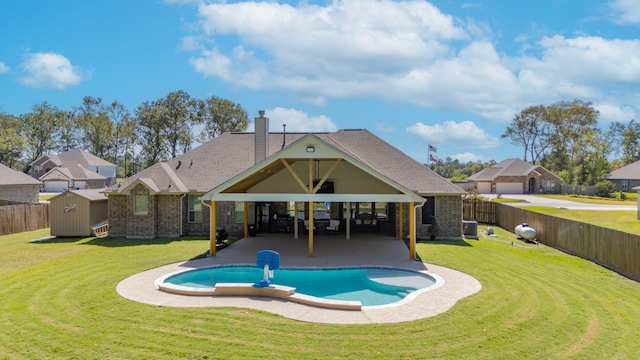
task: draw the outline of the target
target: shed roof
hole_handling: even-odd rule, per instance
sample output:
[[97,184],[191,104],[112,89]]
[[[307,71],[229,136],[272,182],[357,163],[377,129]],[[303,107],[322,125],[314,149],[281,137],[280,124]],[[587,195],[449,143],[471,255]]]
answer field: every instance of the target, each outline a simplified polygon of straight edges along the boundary
[[101,192],[101,189],[85,189],[81,190],[68,190],[53,197],[50,200],[63,196],[66,196],[67,193],[72,193],[79,196],[84,198],[90,201],[104,201],[108,200],[107,196]]

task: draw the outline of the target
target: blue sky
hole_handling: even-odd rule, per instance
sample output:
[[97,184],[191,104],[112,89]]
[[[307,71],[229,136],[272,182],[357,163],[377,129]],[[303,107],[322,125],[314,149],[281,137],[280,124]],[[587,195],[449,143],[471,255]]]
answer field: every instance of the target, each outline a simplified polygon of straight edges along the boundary
[[102,97],[104,104],[118,100],[132,112],[143,102],[156,100],[180,88],[199,100],[214,95],[243,105],[253,121],[259,110],[266,110],[272,131],[281,131],[285,122],[287,131],[331,131],[347,128],[366,128],[422,163],[428,161],[427,143],[436,146],[438,158],[452,157],[464,161],[489,161],[522,156],[522,151],[500,137],[516,113],[529,106],[578,99],[592,102],[600,112],[600,126],[605,129],[611,121],[640,120],[640,7],[637,0],[560,0],[506,1],[500,0],[366,1],[362,0],[285,2],[231,1],[71,0],[59,1],[0,1],[0,112],[18,115],[29,112],[33,106],[45,101],[67,111],[80,104],[84,96]]

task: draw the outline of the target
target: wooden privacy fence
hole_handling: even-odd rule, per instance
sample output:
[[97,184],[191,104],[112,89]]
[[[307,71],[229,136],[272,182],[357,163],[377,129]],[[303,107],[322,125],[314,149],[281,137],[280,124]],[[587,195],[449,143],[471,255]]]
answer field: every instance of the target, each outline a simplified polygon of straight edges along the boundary
[[497,203],[489,201],[483,200],[467,199],[463,199],[463,220],[474,220],[480,223],[489,224],[496,224],[496,207]]
[[[594,262],[623,274],[640,282],[640,235],[633,234],[576,221],[543,214],[503,204],[496,203],[496,225],[502,228],[513,232],[517,225],[525,222],[535,229],[537,240],[544,244]],[[635,212],[631,215],[635,216]]]
[[5,235],[28,231],[36,230],[49,227],[49,204],[24,204],[20,205],[0,206],[0,235]]

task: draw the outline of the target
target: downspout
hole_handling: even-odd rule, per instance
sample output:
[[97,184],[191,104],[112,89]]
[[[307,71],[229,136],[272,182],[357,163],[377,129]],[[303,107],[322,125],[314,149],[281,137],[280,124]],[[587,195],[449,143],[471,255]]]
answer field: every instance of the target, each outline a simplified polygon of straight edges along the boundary
[[[213,231],[213,241],[211,238],[211,234],[212,232],[210,228],[210,251],[209,256],[215,256],[216,244],[216,238],[215,240],[216,234],[217,229]],[[207,204],[206,202],[201,200],[202,204],[207,207],[209,208],[210,217],[210,219],[212,215],[213,217],[211,205]]]
[[[421,203],[413,206],[413,209],[410,220],[411,224],[410,233],[410,260],[414,260],[416,259],[415,255],[416,237],[416,212],[417,208],[424,206],[425,202]],[[410,203],[410,206],[414,204]]]

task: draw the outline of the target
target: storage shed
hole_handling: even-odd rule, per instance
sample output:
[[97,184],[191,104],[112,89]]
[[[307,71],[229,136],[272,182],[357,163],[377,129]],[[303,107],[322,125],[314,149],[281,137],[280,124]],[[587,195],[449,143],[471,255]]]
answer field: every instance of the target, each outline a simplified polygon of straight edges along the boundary
[[51,235],[61,237],[75,237],[98,236],[106,235],[108,225],[108,208],[107,195],[100,193],[101,189],[88,189],[86,190],[68,190],[50,199],[50,219]]

